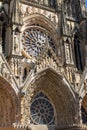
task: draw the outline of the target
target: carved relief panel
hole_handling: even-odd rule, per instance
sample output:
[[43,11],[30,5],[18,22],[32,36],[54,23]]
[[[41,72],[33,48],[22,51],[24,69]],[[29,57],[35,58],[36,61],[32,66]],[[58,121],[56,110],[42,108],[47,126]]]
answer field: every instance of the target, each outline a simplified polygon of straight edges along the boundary
[[46,17],[51,21],[56,24],[58,23],[58,19],[57,14],[54,13],[56,12],[53,12],[42,9],[35,7],[22,4],[20,4],[20,8],[22,16],[24,17],[34,14],[38,13],[45,16]]

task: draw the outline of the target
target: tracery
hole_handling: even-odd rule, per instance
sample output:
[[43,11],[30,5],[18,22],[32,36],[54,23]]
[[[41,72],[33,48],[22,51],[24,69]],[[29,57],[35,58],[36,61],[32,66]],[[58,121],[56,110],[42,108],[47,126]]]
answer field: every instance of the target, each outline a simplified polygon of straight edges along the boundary
[[31,121],[36,124],[47,124],[51,125],[54,124],[55,120],[54,113],[54,109],[50,101],[46,95],[42,92],[39,92],[34,98],[31,104],[30,111],[31,117]]

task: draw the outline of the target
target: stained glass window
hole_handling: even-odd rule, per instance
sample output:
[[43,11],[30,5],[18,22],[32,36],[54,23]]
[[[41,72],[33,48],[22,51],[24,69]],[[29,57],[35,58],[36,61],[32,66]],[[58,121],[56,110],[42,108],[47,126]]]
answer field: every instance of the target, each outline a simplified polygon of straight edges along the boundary
[[33,28],[25,30],[22,36],[22,43],[23,47],[29,55],[36,57],[41,53],[42,55],[45,51],[46,53],[47,47],[48,45],[51,49],[52,48],[53,51],[56,52],[56,49],[52,39],[50,36],[51,35],[45,34],[47,33],[40,28],[42,27],[37,27],[39,28]]
[[41,92],[37,94],[33,100],[31,104],[30,111],[31,115],[31,119],[33,123],[38,124],[49,124],[50,125],[54,124],[55,120],[54,115],[54,109],[49,99],[48,98],[44,93]]

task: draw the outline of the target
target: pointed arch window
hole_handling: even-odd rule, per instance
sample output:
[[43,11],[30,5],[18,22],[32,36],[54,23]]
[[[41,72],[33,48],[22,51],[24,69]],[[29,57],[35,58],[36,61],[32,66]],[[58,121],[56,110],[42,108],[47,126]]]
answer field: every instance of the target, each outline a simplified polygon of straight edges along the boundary
[[77,32],[74,37],[74,48],[75,56],[75,60],[76,66],[79,71],[83,71],[84,69],[84,63],[85,65],[84,57],[84,53],[83,55],[84,51],[83,53],[81,45],[79,35]]
[[54,113],[54,109],[49,99],[43,92],[39,92],[34,98],[31,104],[30,109],[31,119],[34,124],[46,124],[50,125],[54,124],[55,120]]

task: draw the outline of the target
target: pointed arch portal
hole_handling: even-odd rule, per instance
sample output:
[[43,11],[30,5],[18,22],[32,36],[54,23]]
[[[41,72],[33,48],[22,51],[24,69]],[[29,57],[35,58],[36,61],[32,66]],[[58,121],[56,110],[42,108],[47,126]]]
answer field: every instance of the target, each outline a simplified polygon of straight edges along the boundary
[[20,115],[19,117],[20,106],[19,99],[17,95],[16,94],[16,93],[12,87],[5,79],[0,76],[0,127],[3,126],[10,126],[14,123],[19,121],[19,120]]
[[[76,107],[77,105],[74,93],[70,87],[66,84],[68,83],[64,81],[62,76],[55,72],[53,69],[49,68],[37,74],[33,78],[30,83],[27,83],[27,86],[22,90],[25,94],[24,98],[22,102],[23,105],[25,105],[25,107],[24,109],[22,105],[22,117],[23,124],[25,121],[28,125],[29,121],[32,124],[39,124],[36,121],[35,117],[33,117],[35,122],[31,122],[30,114],[32,118],[32,113],[31,111],[32,105],[36,105],[37,108],[37,104],[39,104],[40,103],[38,101],[39,99],[37,101],[38,94],[39,93],[39,97],[40,96],[40,94],[39,92],[42,92],[46,93],[47,96],[44,99],[50,102],[50,104],[53,110],[51,111],[54,113],[55,117],[54,124],[60,126],[70,124],[76,123],[78,119],[77,116],[78,116],[78,112],[76,111],[77,107]],[[34,110],[35,114],[39,113],[40,108],[37,112],[37,113],[35,112],[36,110],[34,106]],[[49,124],[51,123],[45,122],[45,124]],[[44,107],[46,106],[41,106]],[[40,98],[41,100],[41,97]],[[49,99],[46,99],[47,98]]]

